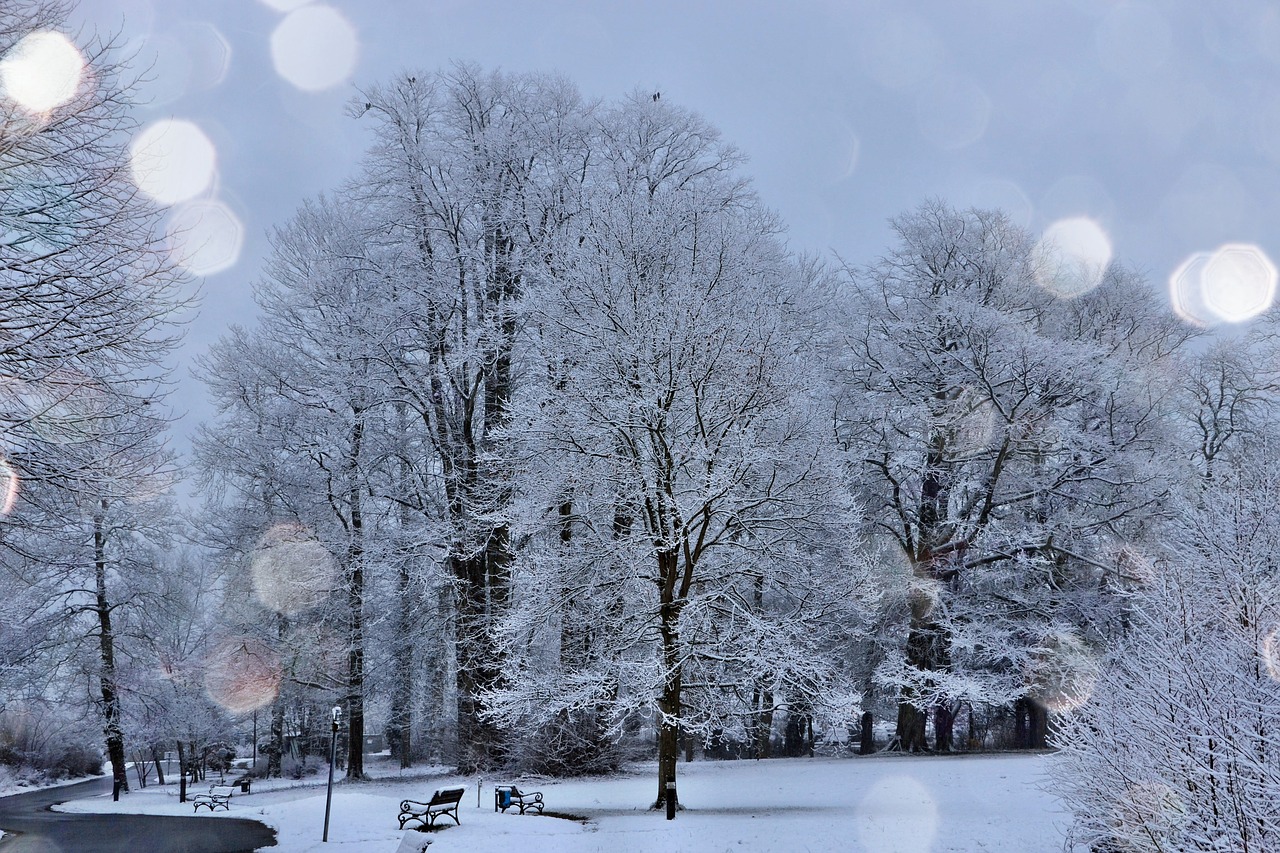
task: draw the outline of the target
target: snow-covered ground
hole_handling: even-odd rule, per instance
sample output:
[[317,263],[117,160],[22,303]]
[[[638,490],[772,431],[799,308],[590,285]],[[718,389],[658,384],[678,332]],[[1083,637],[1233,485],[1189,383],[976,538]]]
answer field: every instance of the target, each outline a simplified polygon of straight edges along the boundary
[[[261,820],[279,831],[278,853],[410,853],[431,842],[430,852],[562,851],[566,853],[648,851],[707,853],[714,851],[860,851],[867,853],[1048,853],[1061,850],[1066,817],[1043,781],[1049,758],[1030,754],[929,758],[886,756],[838,759],[793,759],[681,763],[679,798],[686,807],[672,822],[645,807],[655,798],[656,768],[643,766],[630,775],[521,784],[523,790],[541,789],[549,811],[588,818],[586,823],[552,817],[493,812],[493,784],[521,780],[448,777],[386,778],[366,784],[335,784],[328,845],[320,843],[326,797],[323,783],[270,790],[259,784],[251,795],[234,795],[230,811],[216,814]],[[466,784],[459,827],[446,820],[446,828],[427,834],[395,829],[400,799],[428,799],[435,788]],[[107,795],[67,804],[65,810],[190,815],[191,804],[179,804],[172,785],[131,792],[115,804]]]

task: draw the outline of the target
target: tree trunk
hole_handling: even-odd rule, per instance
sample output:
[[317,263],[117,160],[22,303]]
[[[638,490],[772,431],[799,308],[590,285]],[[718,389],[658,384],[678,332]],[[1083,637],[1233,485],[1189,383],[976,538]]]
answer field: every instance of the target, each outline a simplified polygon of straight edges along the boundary
[[[944,671],[949,665],[948,639],[942,627],[934,617],[932,596],[925,586],[938,583],[946,557],[934,552],[950,539],[947,524],[951,471],[946,455],[946,435],[941,429],[931,436],[922,479],[918,517],[918,551],[910,556],[917,586],[908,593],[911,616],[906,647],[906,664],[924,673]],[[906,687],[900,697],[895,737],[901,750],[907,752],[919,752],[928,750],[926,735],[927,711],[915,689]],[[947,391],[939,391],[933,396],[940,401],[946,400]]]
[[1042,749],[1047,748],[1048,721],[1048,709],[1042,704],[1034,700],[1028,700],[1028,724],[1027,744],[1030,749]]
[[187,788],[186,757],[183,743],[181,739],[176,740],[177,753],[179,762],[179,802],[183,803],[187,802]]
[[151,752],[152,760],[156,767],[157,781],[158,785],[162,786],[165,784],[164,771],[162,763],[163,754],[158,743],[151,746]]
[[[928,594],[920,590],[913,590],[910,594],[911,621],[906,650],[906,661],[908,666],[925,673],[944,671],[950,662],[947,633],[932,615],[932,601]],[[895,736],[898,741],[898,748],[906,752],[927,751],[926,726],[929,709],[919,707],[919,696],[913,688],[903,688],[900,698]],[[916,577],[932,581],[934,572],[930,567],[918,567]]]
[[348,750],[346,775],[348,779],[363,779],[364,703],[364,648],[363,621],[364,581],[363,562],[364,550],[361,493],[357,473],[362,444],[364,424],[363,411],[356,409],[348,462],[348,494],[350,517],[350,540],[347,555],[348,604],[350,624],[348,666],[347,718],[348,722]]
[[[393,648],[394,672],[390,711],[387,730],[389,748],[392,757],[397,759],[402,770],[412,766],[413,755],[412,732],[412,708],[414,679],[415,615],[419,598],[410,573],[411,563],[419,558],[413,551],[402,556],[398,566],[396,591],[397,615]],[[407,461],[402,459],[397,476],[401,495],[409,495],[412,487],[410,468]],[[406,500],[399,503],[399,525],[402,535],[411,528],[410,507]],[[396,424],[401,431],[407,431],[407,419],[404,403],[398,403],[396,407]]]
[[756,760],[771,758],[772,738],[772,730],[774,715],[774,697],[772,692],[762,686],[758,686],[753,694],[753,721],[751,730],[752,748]]
[[658,709],[661,715],[658,742],[658,783],[654,809],[666,809],[666,783],[675,783],[679,750],[682,680],[680,662],[678,625],[682,603],[674,596],[679,556],[675,550],[667,549],[658,552],[660,591],[659,623],[661,642],[661,657],[664,675],[663,686],[658,701]]
[[271,734],[270,745],[268,753],[267,778],[280,778],[282,774],[282,757],[284,749],[284,702],[278,699],[272,706],[270,729]]
[[480,695],[485,689],[498,683],[499,663],[489,646],[488,623],[486,616],[486,576],[485,557],[483,553],[469,557],[455,557],[451,560],[455,575],[460,581],[457,621],[457,670],[458,760],[459,772],[467,775],[498,764],[504,752],[500,731],[482,715],[484,710]]
[[939,752],[951,752],[953,748],[953,736],[955,715],[950,707],[945,703],[939,703],[934,708],[935,749]]
[[104,499],[99,502],[99,510],[94,516],[95,609],[98,619],[100,666],[100,686],[106,745],[114,782],[121,792],[129,790],[121,710],[117,684],[112,613],[106,586],[106,544],[107,540],[106,521],[108,501]]
[[874,735],[873,731],[874,723],[874,719],[873,714],[869,711],[865,711],[861,718],[860,746],[859,753],[863,755],[871,754],[874,750]]
[[[770,673],[760,673],[753,691],[753,719],[750,731],[754,753],[757,760],[771,758],[772,728],[774,716],[774,695],[767,683]],[[758,614],[763,614],[764,604],[764,573],[757,573],[752,581],[754,610]]]
[[412,711],[414,666],[413,615],[415,608],[413,604],[414,591],[407,562],[401,562],[397,577],[397,593],[398,607],[394,657],[395,664],[394,685],[391,700],[390,718],[388,722],[388,738],[391,755],[399,760],[399,765],[403,770],[412,766]]

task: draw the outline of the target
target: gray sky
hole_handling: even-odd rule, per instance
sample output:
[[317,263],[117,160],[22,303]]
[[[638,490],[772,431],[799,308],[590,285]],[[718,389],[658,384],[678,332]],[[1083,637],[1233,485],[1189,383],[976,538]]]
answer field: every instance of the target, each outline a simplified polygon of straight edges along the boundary
[[[342,112],[357,86],[383,81],[402,69],[436,69],[457,58],[510,71],[560,71],[591,97],[614,97],[638,87],[703,113],[746,153],[759,193],[787,222],[793,247],[867,262],[889,245],[887,219],[937,195],[956,205],[1001,206],[1037,232],[1064,217],[1090,217],[1108,234],[1117,258],[1147,273],[1162,300],[1170,274],[1189,256],[1228,243],[1249,243],[1280,259],[1280,169],[1280,5],[1268,0],[1125,2],[1110,0],[856,0],[796,2],[513,2],[509,0],[312,0],[83,0],[75,18],[101,30],[120,29],[144,59],[155,61],[144,120],[189,119],[207,135],[217,152],[217,181],[205,194],[221,200],[243,224],[245,239],[236,264],[203,280],[203,309],[190,328],[184,358],[201,351],[232,322],[246,322],[254,314],[249,284],[258,276],[268,229],[288,218],[304,199],[334,187],[353,172],[366,142],[365,129]],[[343,40],[297,44],[302,63],[318,48],[322,61],[311,70],[341,77],[331,88],[306,92],[278,73],[272,58],[272,35],[287,17],[272,6],[302,5],[316,21],[336,9],[350,25],[357,54],[350,75],[342,75]],[[181,437],[206,413],[199,388],[188,381],[175,402],[190,413],[178,429]]]

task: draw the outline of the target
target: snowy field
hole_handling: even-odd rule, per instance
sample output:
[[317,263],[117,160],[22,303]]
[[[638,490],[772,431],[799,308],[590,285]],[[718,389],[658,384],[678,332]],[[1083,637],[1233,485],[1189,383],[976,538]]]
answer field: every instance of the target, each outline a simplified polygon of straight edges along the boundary
[[[430,840],[430,852],[580,851],[698,853],[720,851],[862,851],[866,853],[1037,853],[1061,850],[1066,817],[1043,779],[1050,758],[1033,754],[928,758],[881,756],[863,758],[681,763],[679,768],[680,798],[685,807],[672,822],[646,808],[656,793],[656,768],[642,767],[629,776],[520,784],[524,790],[541,789],[550,811],[587,818],[586,824],[553,817],[494,813],[493,785],[521,780],[449,777],[389,778],[359,785],[335,784],[329,844],[320,843],[326,795],[323,784],[263,790],[233,798],[229,816],[259,819],[279,831],[278,853],[407,853],[421,850]],[[395,829],[399,801],[405,797],[426,800],[435,788],[466,784],[459,827],[446,820],[446,828],[427,834]],[[172,785],[132,792],[114,804],[108,795],[67,804],[64,810],[190,815],[193,807],[179,803]]]

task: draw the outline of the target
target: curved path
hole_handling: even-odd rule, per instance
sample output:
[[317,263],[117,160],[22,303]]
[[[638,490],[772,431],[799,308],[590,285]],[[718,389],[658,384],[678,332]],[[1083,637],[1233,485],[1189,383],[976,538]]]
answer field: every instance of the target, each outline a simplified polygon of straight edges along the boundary
[[0,853],[166,853],[246,853],[275,844],[275,832],[254,820],[118,814],[87,814],[56,812],[49,810],[52,804],[111,791],[111,776],[102,778],[67,786],[41,790],[0,798],[0,829],[6,833],[0,844]]

